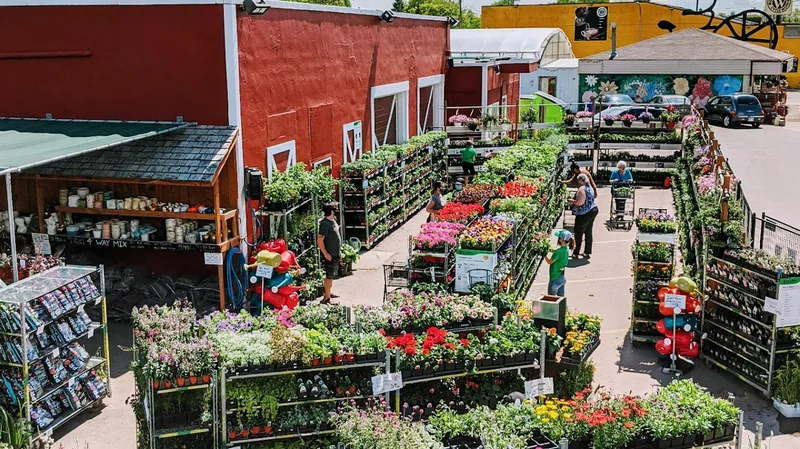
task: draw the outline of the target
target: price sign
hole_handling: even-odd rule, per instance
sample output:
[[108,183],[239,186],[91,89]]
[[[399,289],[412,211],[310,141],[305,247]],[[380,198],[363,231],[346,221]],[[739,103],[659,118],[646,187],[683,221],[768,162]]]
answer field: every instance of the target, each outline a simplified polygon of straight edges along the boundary
[[780,307],[779,302],[776,298],[772,298],[767,296],[765,299],[764,311],[777,315],[781,314],[780,313]]
[[390,373],[371,377],[373,391],[373,395],[377,395],[393,391],[399,390],[403,387],[402,374],[400,373]]
[[80,304],[82,305],[79,305],[77,309],[79,313],[82,313],[84,310],[84,304]]
[[274,269],[273,267],[266,265],[261,264],[257,265],[256,275],[257,277],[268,278],[272,278],[273,273]]
[[223,265],[223,258],[221,253],[204,253],[204,259],[205,265],[214,265],[219,266]]
[[74,386],[74,384],[75,378],[70,378],[68,381],[68,385],[70,388]]
[[102,297],[97,297],[94,302],[95,305],[99,305],[101,303]]
[[664,300],[664,306],[667,308],[673,309],[677,308],[684,309],[686,308],[686,302],[687,298],[686,295],[672,294],[666,294]]
[[59,357],[60,353],[59,348],[55,348],[51,353],[51,355],[54,359],[55,358]]
[[37,233],[32,233],[31,235],[34,246],[34,250],[37,254],[48,255],[52,254],[49,238],[49,234]]
[[369,181],[367,179],[363,179],[365,180],[362,180],[362,190],[366,190],[367,189],[369,185]]
[[542,395],[553,394],[554,392],[553,378],[547,377],[546,378],[530,380],[525,382],[525,394],[528,399],[532,398],[537,397]]
[[49,439],[51,436],[52,438],[53,430],[54,429],[50,428],[45,431],[43,435],[46,436],[44,437]]
[[87,338],[90,339],[94,336],[94,329],[92,328],[93,329],[89,329],[87,333]]

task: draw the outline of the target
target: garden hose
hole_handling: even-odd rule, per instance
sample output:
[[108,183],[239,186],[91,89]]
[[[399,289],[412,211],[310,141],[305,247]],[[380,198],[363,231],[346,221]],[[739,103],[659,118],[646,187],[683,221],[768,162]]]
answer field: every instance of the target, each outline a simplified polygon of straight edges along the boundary
[[232,310],[240,310],[243,306],[246,299],[247,291],[247,272],[244,268],[246,261],[241,249],[237,247],[232,247],[227,253],[225,264],[226,264],[226,295],[228,302],[232,307]]

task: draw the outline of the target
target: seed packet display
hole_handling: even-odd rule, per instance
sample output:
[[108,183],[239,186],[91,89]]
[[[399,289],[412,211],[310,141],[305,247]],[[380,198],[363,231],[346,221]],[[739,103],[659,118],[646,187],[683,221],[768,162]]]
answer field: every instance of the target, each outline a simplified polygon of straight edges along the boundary
[[45,429],[53,423],[54,418],[45,408],[43,404],[35,404],[31,409],[31,417],[35,422],[37,427],[40,431]]
[[51,356],[49,356],[44,359],[44,364],[53,383],[58,384],[64,381],[68,376],[66,369],[63,364],[55,359]]
[[65,369],[71,373],[77,372],[85,367],[87,363],[87,360],[83,359],[79,356],[77,351],[73,352],[69,350],[66,350],[61,353],[64,357],[63,362]]
[[41,401],[45,408],[51,416],[56,417],[62,413],[63,409],[61,402],[58,399],[58,394],[57,392],[45,398]]
[[78,280],[77,282],[79,290],[84,297],[83,302],[87,302],[99,296],[100,296],[100,292],[90,278],[86,277]]
[[0,378],[2,385],[0,389],[0,399],[2,399],[3,404],[7,404],[14,405],[18,404],[18,400],[21,396],[21,386],[17,386],[13,378],[5,373]]
[[46,326],[42,332],[37,332],[34,337],[37,343],[39,348],[47,348],[55,344],[50,336],[48,329],[52,326]]
[[106,395],[107,391],[107,387],[106,385],[99,376],[97,376],[96,372],[93,370],[84,377],[81,382],[85,388],[86,393],[93,401],[98,399]]
[[83,386],[78,379],[74,384],[64,389],[66,396],[70,403],[70,407],[74,410],[78,409],[90,401],[87,396]]
[[40,297],[40,302],[47,311],[49,316],[49,320],[55,319],[62,315],[65,311],[58,297],[59,291],[48,293]]
[[86,349],[77,342],[73,342],[64,349],[73,355],[73,356],[82,360],[89,360],[90,356]]
[[91,318],[87,314],[84,309],[80,308],[77,312],[76,316],[88,327],[92,322]]
[[74,308],[74,302],[70,297],[69,291],[66,286],[53,292],[59,303],[62,309],[62,314],[71,309]]
[[67,319],[68,323],[75,335],[82,335],[88,331],[88,327],[86,323],[78,316],[69,316]]

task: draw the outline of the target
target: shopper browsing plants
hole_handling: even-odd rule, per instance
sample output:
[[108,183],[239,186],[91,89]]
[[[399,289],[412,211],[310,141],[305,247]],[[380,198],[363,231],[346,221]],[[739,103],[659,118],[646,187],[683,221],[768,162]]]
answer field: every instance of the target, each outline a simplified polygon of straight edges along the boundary
[[569,252],[575,248],[575,241],[571,232],[564,230],[559,230],[554,235],[558,237],[557,244],[557,249],[553,251],[553,256],[545,257],[545,261],[550,265],[549,271],[550,279],[548,286],[548,295],[563,297],[565,293],[566,278],[565,271],[569,261]]

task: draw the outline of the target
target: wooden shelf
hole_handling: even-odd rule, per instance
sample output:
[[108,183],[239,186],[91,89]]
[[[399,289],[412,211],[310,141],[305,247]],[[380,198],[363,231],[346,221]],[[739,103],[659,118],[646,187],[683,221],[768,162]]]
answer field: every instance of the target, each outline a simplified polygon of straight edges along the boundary
[[[188,220],[195,220],[216,221],[216,214],[210,213],[187,213],[137,210],[94,208],[81,208],[61,206],[55,206],[56,211],[60,213],[68,213],[90,215],[121,216],[131,217],[154,218],[159,218],[163,219],[172,218]],[[220,215],[222,219],[232,218],[235,214],[237,210],[229,210]]]

